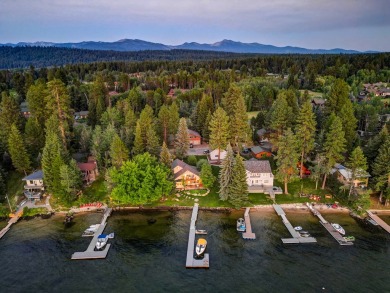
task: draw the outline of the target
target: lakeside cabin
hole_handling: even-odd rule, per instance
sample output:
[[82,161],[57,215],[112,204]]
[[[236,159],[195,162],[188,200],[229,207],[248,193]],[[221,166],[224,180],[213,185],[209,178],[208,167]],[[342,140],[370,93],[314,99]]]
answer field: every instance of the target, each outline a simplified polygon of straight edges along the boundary
[[193,130],[188,129],[189,140],[190,144],[194,145],[192,146],[199,145],[201,144],[201,139],[202,141],[201,135],[197,132]]
[[268,149],[264,147],[259,146],[255,146],[251,148],[252,155],[256,158],[259,159],[267,157],[271,157],[272,155],[271,151]]
[[247,161],[244,161],[244,165],[246,170],[247,181],[248,189],[249,193],[258,192],[263,192],[269,189],[273,189],[274,178],[269,161],[267,160],[257,160],[253,158]]
[[203,187],[200,177],[200,173],[199,172],[196,168],[192,166],[187,164],[179,159],[175,159],[171,164],[171,168],[173,173],[176,189],[198,189]]
[[82,172],[82,176],[83,182],[85,185],[89,185],[90,184],[96,180],[99,174],[99,173],[96,160],[92,157],[88,157],[88,162],[84,163],[77,163],[77,165],[81,172]]
[[210,164],[218,164],[218,152],[220,152],[220,164],[224,158],[225,160],[226,154],[227,156],[227,152],[226,150],[222,150],[216,149],[212,151],[211,151],[207,157]]
[[34,172],[23,178],[22,180],[25,181],[24,190],[24,194],[27,199],[32,201],[36,200],[40,200],[41,197],[44,192],[45,188],[43,181],[43,172],[42,170],[38,170]]
[[[334,168],[331,170],[331,174],[336,174],[338,181],[345,185],[349,185],[351,184],[352,176],[352,171],[344,166],[340,164],[335,164]],[[355,180],[353,182],[353,186],[356,187],[362,187],[364,188],[368,186],[368,180],[371,175],[367,172],[363,170],[358,170],[356,176]]]

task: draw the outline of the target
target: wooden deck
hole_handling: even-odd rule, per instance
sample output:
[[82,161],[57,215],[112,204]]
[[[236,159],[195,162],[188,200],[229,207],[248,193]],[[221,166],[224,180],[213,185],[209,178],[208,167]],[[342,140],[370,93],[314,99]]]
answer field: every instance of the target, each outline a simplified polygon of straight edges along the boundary
[[191,219],[189,234],[188,244],[187,251],[186,264],[186,268],[209,268],[209,254],[205,252],[203,259],[195,259],[194,256],[195,242],[196,226],[196,222],[198,213],[199,205],[195,202],[193,209]]
[[378,216],[374,214],[372,214],[374,213],[368,210],[367,212],[370,218],[372,219],[380,226],[386,231],[389,233],[390,233],[390,226],[385,222]]
[[23,208],[22,208],[17,211],[19,212],[16,212],[15,216],[11,218],[8,222],[7,226],[3,228],[0,232],[0,239],[9,231],[12,225],[16,223],[23,214]]
[[320,222],[324,227],[331,235],[340,245],[353,245],[353,242],[345,240],[343,236],[328,222],[323,218],[319,211],[314,208],[313,206],[308,203],[306,203],[306,204],[311,212],[320,219]]
[[106,222],[108,217],[111,215],[112,210],[111,208],[107,208],[105,212],[102,220],[99,227],[95,233],[86,251],[82,252],[76,252],[72,255],[71,259],[73,260],[88,259],[97,259],[106,258],[107,255],[111,245],[107,244],[103,250],[99,251],[95,251],[95,247],[98,237],[104,230],[107,224]]
[[249,217],[250,208],[246,208],[246,210],[244,216],[246,228],[246,231],[243,233],[242,234],[243,239],[252,239],[250,240],[256,239],[256,237],[255,233],[252,232],[250,216]]
[[283,224],[285,225],[290,234],[291,234],[292,238],[282,238],[282,242],[286,244],[290,244],[309,243],[315,243],[317,242],[315,238],[313,237],[302,237],[300,233],[296,231],[288,220],[284,211],[281,206],[277,205],[278,204],[273,204],[274,209],[276,212],[282,219]]

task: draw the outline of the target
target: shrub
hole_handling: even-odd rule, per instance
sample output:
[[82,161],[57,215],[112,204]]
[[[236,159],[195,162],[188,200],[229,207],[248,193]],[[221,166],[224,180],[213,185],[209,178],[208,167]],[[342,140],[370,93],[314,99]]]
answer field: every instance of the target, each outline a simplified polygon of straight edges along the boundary
[[200,159],[196,164],[196,166],[199,171],[201,170],[203,165],[206,163],[208,163],[207,159]]
[[189,164],[193,166],[196,166],[197,162],[197,160],[195,156],[193,155],[188,156],[188,160],[187,158],[188,164]]

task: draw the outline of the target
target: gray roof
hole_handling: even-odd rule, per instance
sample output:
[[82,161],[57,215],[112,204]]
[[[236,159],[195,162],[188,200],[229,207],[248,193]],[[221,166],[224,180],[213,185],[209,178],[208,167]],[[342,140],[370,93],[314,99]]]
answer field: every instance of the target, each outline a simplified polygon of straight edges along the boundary
[[267,133],[267,130],[263,128],[262,128],[258,130],[257,129],[257,134],[258,136],[262,136]]
[[42,170],[38,170],[33,173],[23,178],[22,180],[42,180],[43,178],[43,172]]
[[255,146],[251,148],[251,151],[255,154],[257,154],[263,152],[270,152],[269,150],[264,148],[260,146]]
[[198,176],[200,175],[199,171],[194,167],[190,165],[189,165],[182,161],[178,159],[175,159],[172,163],[171,165],[172,169],[173,169],[178,166],[179,166],[183,169],[181,170],[175,174],[174,173],[174,177],[175,179],[184,173],[184,172],[189,171],[194,174]]
[[325,104],[326,100],[325,102],[325,99],[319,98],[312,98],[312,103],[316,104],[317,105],[321,105]]
[[267,160],[262,160],[258,161],[246,161],[244,162],[245,168],[248,171],[252,173],[272,173],[271,167],[269,161]]

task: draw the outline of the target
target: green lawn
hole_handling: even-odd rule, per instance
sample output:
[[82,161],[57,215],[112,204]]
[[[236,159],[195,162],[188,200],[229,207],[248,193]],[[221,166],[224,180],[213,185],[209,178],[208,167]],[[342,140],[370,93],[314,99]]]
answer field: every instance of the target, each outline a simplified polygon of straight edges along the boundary
[[16,206],[18,197],[22,195],[23,193],[24,186],[25,182],[21,180],[26,176],[23,174],[19,173],[15,171],[10,171],[8,175],[7,186],[7,193],[10,200],[11,204],[14,208]]
[[105,184],[104,176],[101,176],[89,186],[84,189],[82,194],[79,199],[79,204],[85,203],[100,202],[104,202],[108,201],[108,193],[107,188]]
[[[308,90],[308,92],[309,96],[314,98],[314,97],[318,98],[322,98],[323,94],[324,93],[319,92],[315,92]],[[303,95],[305,91],[306,90],[300,90],[301,94]]]

